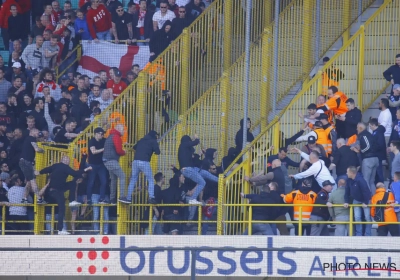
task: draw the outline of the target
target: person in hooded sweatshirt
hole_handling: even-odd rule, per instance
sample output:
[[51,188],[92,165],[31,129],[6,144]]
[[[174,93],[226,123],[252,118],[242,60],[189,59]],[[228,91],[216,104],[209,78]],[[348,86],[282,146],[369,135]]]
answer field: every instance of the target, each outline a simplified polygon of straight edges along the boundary
[[[207,170],[208,170],[209,166],[211,165],[215,165],[214,161],[218,154],[218,152],[216,149],[212,148],[207,148],[204,154],[204,158],[202,162],[202,169]],[[222,172],[221,167],[217,167],[217,172],[220,173]]]
[[218,182],[218,177],[211,174],[209,171],[198,168],[201,166],[202,162],[198,160],[198,159],[194,153],[195,152],[195,148],[200,142],[198,136],[194,134],[193,141],[188,135],[184,135],[181,139],[181,142],[178,151],[178,159],[181,171],[185,178],[187,178],[195,182],[197,185],[192,194],[192,195],[187,198],[190,204],[200,204],[200,202],[196,200],[198,196],[204,188],[206,183],[204,179],[207,179],[214,182]]
[[154,193],[154,182],[152,170],[150,165],[150,161],[153,154],[160,155],[160,150],[159,145],[157,140],[158,138],[158,133],[152,129],[147,135],[138,141],[139,142],[132,147],[136,151],[134,156],[134,160],[132,166],[132,174],[130,182],[128,188],[128,193],[127,197],[119,200],[120,202],[130,204],[132,201],[132,195],[140,172],[144,173],[148,182],[149,204],[157,204]]
[[[223,157],[221,166],[222,172],[226,172],[228,167],[233,163],[237,156],[238,155],[237,152],[236,148],[232,147],[228,149],[228,153],[227,156]],[[227,175],[229,175],[238,165],[237,163],[228,171]]]
[[251,143],[254,139],[254,137],[252,133],[250,131],[251,126],[251,122],[250,118],[247,118],[247,122],[246,126],[247,132],[247,143],[245,143],[243,143],[243,136],[244,124],[244,120],[243,118],[240,122],[240,130],[236,133],[235,142],[238,154],[240,153],[247,144],[248,143]]
[[374,118],[373,118],[369,120],[369,127],[372,132],[372,136],[374,144],[376,148],[376,153],[378,157],[379,163],[376,173],[376,176],[375,183],[382,182],[384,182],[385,178],[384,177],[382,161],[386,159],[387,155],[386,151],[388,150],[386,148],[385,135],[384,135],[386,130],[384,126],[380,125],[379,126],[378,119]]
[[185,28],[189,27],[193,20],[192,19],[188,14],[187,16],[186,8],[184,7],[180,7],[179,10],[179,17],[174,18],[172,21],[172,26],[175,38],[179,37],[179,36],[183,31]]
[[171,30],[172,26],[172,22],[168,20],[164,23],[164,24],[162,28],[158,30],[153,33],[150,39],[149,45],[150,51],[150,62],[154,61],[170,44],[174,38],[173,33]]

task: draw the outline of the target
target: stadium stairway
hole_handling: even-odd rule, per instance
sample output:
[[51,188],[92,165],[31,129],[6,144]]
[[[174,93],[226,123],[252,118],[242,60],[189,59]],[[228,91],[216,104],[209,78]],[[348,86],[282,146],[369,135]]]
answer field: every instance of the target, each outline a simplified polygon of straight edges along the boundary
[[[161,154],[158,159],[158,165],[153,168],[171,176],[170,165],[177,164],[177,150],[181,136],[185,134],[191,135],[198,134],[203,148],[211,147],[219,149],[219,161],[225,155],[228,147],[234,146],[234,136],[239,127],[239,122],[243,115],[243,94],[245,57],[244,53],[230,68],[219,81],[210,88],[185,114],[180,117],[180,122],[163,135],[160,142]],[[348,2],[334,2],[337,6],[333,15],[329,1],[323,2],[325,6],[320,7],[321,20],[320,22],[321,34],[326,34],[319,42],[320,48],[318,52],[312,45],[304,45],[307,40],[303,40],[301,35],[314,34],[315,28],[312,23],[314,19],[312,15],[309,23],[302,15],[307,11],[309,15],[311,6],[306,6],[307,1],[294,1],[280,13],[279,48],[279,61],[278,102],[278,108],[283,107],[300,88],[302,83],[309,75],[313,67],[337,41],[341,41],[341,36],[358,16],[358,6],[346,12],[353,17],[344,28],[342,20],[337,22],[337,18],[341,18]],[[262,125],[266,125],[272,102],[270,96],[273,86],[272,81],[272,67],[266,67],[272,65],[273,23],[265,29],[261,39],[252,44],[250,54],[249,115],[256,127],[261,127],[261,119],[266,120]],[[375,1],[363,1],[361,7],[362,12]],[[304,51],[305,47],[310,47],[309,51]],[[369,16],[366,11],[365,17]],[[336,48],[340,47],[337,42]],[[312,52],[317,52],[317,56]]]
[[[237,206],[225,206],[222,210],[225,219],[238,221],[237,226],[227,234],[235,233],[246,228],[248,211],[240,205],[245,202],[240,199],[240,192],[250,193],[254,191],[247,182],[243,182],[242,176],[264,171],[268,154],[266,151],[272,146],[276,147],[271,153],[276,153],[278,147],[283,144],[284,139],[297,133],[303,125],[303,120],[298,117],[299,113],[305,111],[307,105],[315,101],[317,96],[321,93],[322,83],[322,71],[330,67],[335,67],[345,73],[345,78],[341,81],[339,89],[349,97],[354,99],[358,108],[363,111],[363,119],[367,120],[372,115],[376,117],[378,113],[376,109],[376,99],[380,97],[384,91],[388,92],[388,83],[383,77],[383,73],[389,66],[393,65],[400,46],[400,32],[398,21],[400,14],[400,1],[385,0],[376,3],[379,7],[375,6],[364,18],[369,18],[363,24],[352,28],[353,36],[332,56],[330,61],[308,82],[304,84],[301,90],[279,114],[271,122],[241,154],[245,156],[242,163],[230,174],[225,178],[220,178],[219,188],[222,189],[222,196],[224,203],[237,203]],[[289,157],[295,160],[299,159],[298,154],[289,154]]]

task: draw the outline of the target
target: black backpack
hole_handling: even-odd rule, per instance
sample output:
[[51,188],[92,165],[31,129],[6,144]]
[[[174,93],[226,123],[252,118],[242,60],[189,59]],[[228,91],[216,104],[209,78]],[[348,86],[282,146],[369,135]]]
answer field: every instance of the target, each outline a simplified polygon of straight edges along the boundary
[[[379,207],[376,207],[376,209],[374,219],[377,222],[384,222],[384,215],[385,207],[383,206]],[[377,202],[377,205],[386,205],[387,203],[388,198],[389,194],[388,191],[386,191],[384,196],[383,199]]]

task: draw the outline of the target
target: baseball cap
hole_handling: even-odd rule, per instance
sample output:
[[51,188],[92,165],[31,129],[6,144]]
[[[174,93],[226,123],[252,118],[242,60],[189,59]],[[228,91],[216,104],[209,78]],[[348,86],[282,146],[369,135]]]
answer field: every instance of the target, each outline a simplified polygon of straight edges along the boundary
[[396,84],[393,86],[393,90],[397,90],[400,89],[400,84]]
[[120,70],[115,70],[115,76],[120,77],[122,76],[122,74]]
[[62,75],[61,80],[68,80],[69,78],[67,74],[63,74],[65,75]]
[[322,119],[328,120],[328,116],[327,115],[323,113],[324,114],[320,114],[320,116],[316,119],[320,120],[324,120]]
[[94,132],[95,133],[103,133],[104,135],[105,131],[100,127],[99,127],[95,129]]
[[314,123],[314,127],[322,127],[323,125],[321,121],[317,121]]
[[330,185],[332,186],[336,183],[333,183],[328,180],[327,180],[323,182],[322,185],[324,187]]
[[309,136],[308,139],[308,144],[315,144],[316,142],[316,137],[314,136]]
[[31,73],[32,73],[32,76],[35,76],[39,74],[39,71],[37,69],[33,69]]
[[14,68],[21,68],[21,63],[19,62],[14,62],[12,66]]

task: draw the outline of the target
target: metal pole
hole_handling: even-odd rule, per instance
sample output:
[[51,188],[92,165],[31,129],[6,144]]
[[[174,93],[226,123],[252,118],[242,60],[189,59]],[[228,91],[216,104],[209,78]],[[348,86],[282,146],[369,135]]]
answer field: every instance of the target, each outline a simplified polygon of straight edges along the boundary
[[251,16],[252,0],[247,0],[246,5],[246,23],[245,46],[245,62],[246,60],[245,69],[244,94],[243,95],[243,107],[244,111],[243,122],[243,145],[242,149],[246,148],[247,138],[247,130],[248,108],[248,98],[249,82],[250,60],[250,46]]
[[196,280],[196,250],[191,250],[191,280]]
[[274,76],[273,80],[272,105],[272,112],[274,117],[276,114],[276,102],[278,91],[278,82],[279,78],[278,67],[278,52],[279,44],[278,40],[279,36],[278,37],[279,25],[279,11],[280,9],[279,4],[279,0],[275,0],[275,4],[274,23],[273,37],[274,45],[273,43],[274,61],[273,70]]
[[320,52],[320,48],[321,30],[321,25],[320,27],[321,17],[320,12],[321,6],[320,1],[316,1],[316,22],[315,41],[315,53],[314,51],[315,57],[315,63],[317,63],[319,59]]
[[358,3],[358,23],[360,27],[362,24],[362,17],[361,17],[363,5],[363,1],[361,0],[359,0]]

